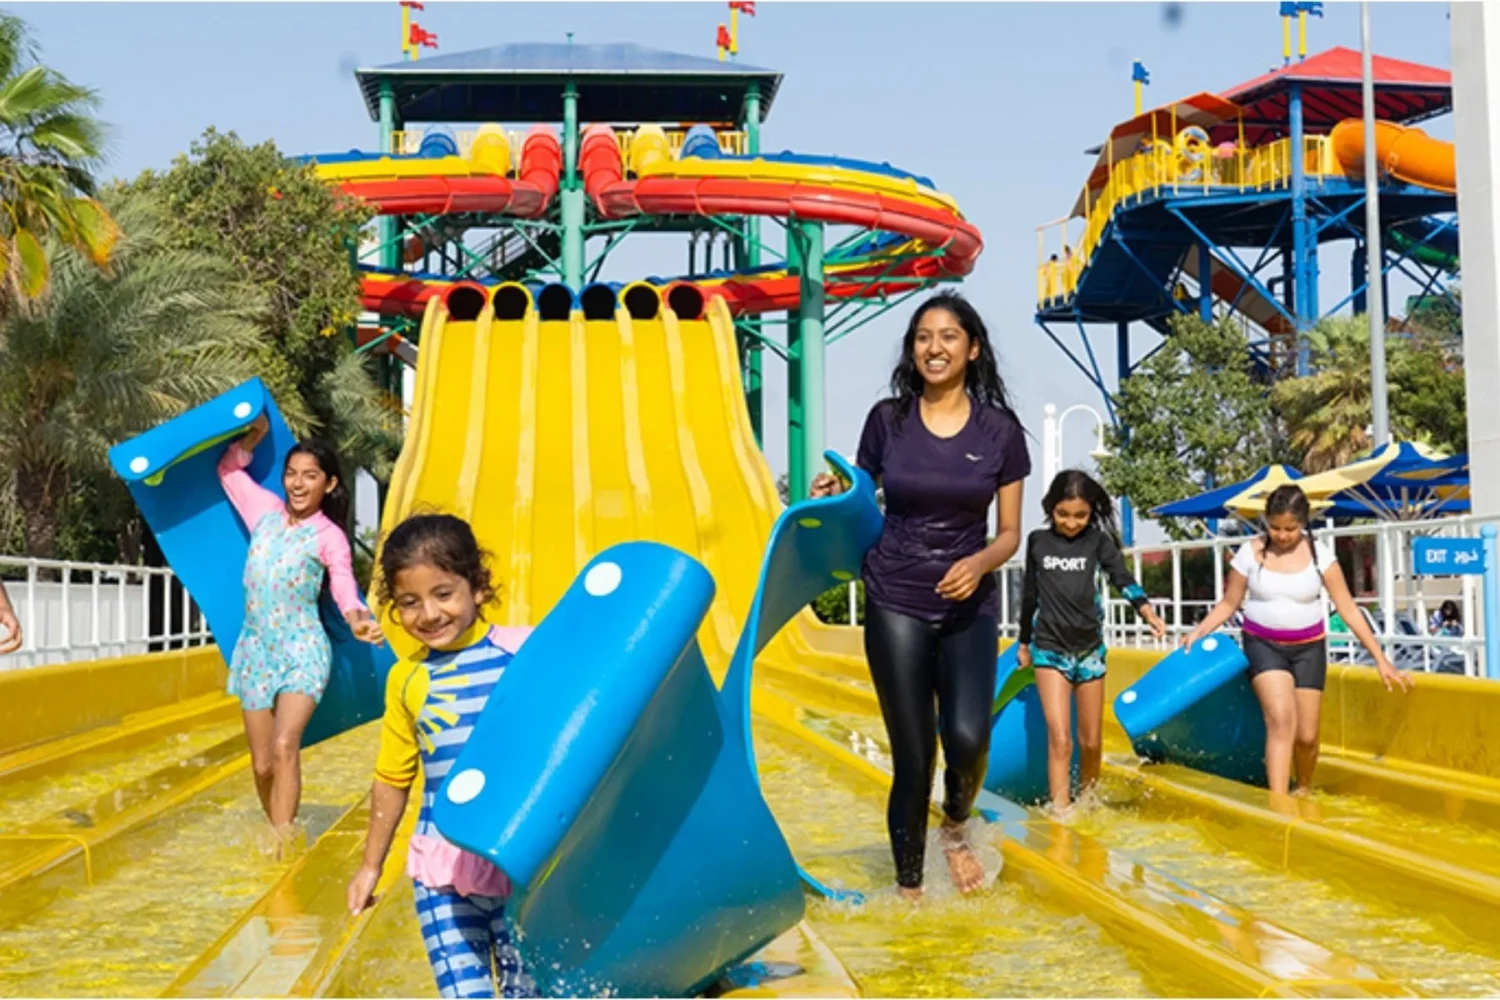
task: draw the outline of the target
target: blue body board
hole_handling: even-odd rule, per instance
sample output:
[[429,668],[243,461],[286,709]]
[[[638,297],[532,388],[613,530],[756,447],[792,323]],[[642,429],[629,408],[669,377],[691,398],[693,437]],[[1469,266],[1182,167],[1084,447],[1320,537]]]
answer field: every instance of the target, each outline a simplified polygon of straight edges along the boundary
[[796,613],[831,585],[852,575],[879,532],[880,517],[869,478],[830,456],[856,485],[844,495],[793,505],[774,526],[756,597],[721,692],[714,685],[695,638],[714,594],[714,582],[699,562],[651,541],[617,545],[596,556],[524,644],[502,677],[436,798],[434,820],[447,839],[498,864],[517,885],[511,906],[523,959],[545,995],[597,994],[679,996],[695,994],[801,919],[804,904],[795,861],[757,783],[749,732],[749,681],[754,657]]
[[1113,708],[1117,719],[1130,738],[1137,754],[1146,759],[1181,764],[1237,781],[1265,785],[1265,729],[1262,711],[1248,680],[1247,662],[1239,645],[1228,634],[1216,633],[1197,642],[1191,650],[1175,650],[1117,696]]
[[[245,601],[243,581],[250,531],[228,501],[217,476],[217,463],[229,444],[263,412],[269,417],[270,429],[246,471],[262,486],[284,497],[281,483],[284,460],[296,442],[264,384],[257,378],[109,450],[113,470],[123,479],[168,562],[203,613],[226,662],[230,662],[242,628]],[[395,657],[387,646],[371,646],[355,639],[325,588],[319,611],[331,641],[333,656],[329,683],[303,737],[307,747],[382,715],[384,682]]]

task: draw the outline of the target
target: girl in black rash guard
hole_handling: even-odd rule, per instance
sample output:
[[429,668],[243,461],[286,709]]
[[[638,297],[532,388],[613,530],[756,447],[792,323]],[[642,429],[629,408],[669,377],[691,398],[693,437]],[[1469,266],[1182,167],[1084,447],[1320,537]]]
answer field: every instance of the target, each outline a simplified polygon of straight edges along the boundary
[[[944,818],[941,840],[955,887],[966,894],[982,886],[985,874],[965,837],[964,826],[986,773],[998,643],[998,602],[993,574],[1019,547],[1022,482],[1031,470],[1023,432],[1006,396],[985,327],[973,307],[958,295],[943,292],[927,300],[912,317],[891,382],[892,398],[877,403],[867,417],[856,462],[883,486],[886,506],[885,528],[863,564],[867,604],[864,645],[891,747],[894,774],[887,815],[900,893],[910,899],[921,895],[929,807],[939,734],[946,762]],[[835,477],[823,473],[812,482],[812,496],[827,496],[845,488]],[[990,504],[999,505],[995,540],[986,541]]]
[[1148,602],[1145,593],[1128,570],[1117,543],[1113,502],[1102,486],[1082,471],[1068,470],[1055,477],[1041,503],[1049,525],[1033,532],[1027,541],[1018,642],[1018,665],[1036,668],[1036,683],[1048,729],[1048,778],[1053,809],[1061,814],[1070,807],[1073,702],[1077,703],[1081,782],[1085,790],[1097,780],[1102,759],[1102,728],[1106,650],[1102,643],[1099,573],[1103,573],[1161,638],[1167,630]]

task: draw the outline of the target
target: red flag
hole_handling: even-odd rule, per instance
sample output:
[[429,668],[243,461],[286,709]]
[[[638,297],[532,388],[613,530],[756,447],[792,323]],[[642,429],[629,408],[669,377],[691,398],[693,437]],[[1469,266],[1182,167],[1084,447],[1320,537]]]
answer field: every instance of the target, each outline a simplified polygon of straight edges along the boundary
[[731,40],[730,35],[726,26],[720,23],[717,27],[716,45],[722,49],[728,49],[731,45]]
[[411,9],[418,10],[425,10],[424,5],[416,0],[400,0],[401,6]]
[[410,28],[409,43],[412,47],[422,46],[434,49],[438,48],[438,36],[421,28],[418,24],[412,23]]
[[730,0],[728,5],[731,9],[739,11],[747,16],[751,17],[755,17],[755,4],[754,0]]

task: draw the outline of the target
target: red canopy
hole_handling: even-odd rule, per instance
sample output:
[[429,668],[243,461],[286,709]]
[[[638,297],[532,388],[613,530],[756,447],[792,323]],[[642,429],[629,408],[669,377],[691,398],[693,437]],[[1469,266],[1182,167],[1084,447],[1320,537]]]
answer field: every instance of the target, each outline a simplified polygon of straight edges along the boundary
[[[1345,47],[1336,47],[1276,70],[1223,92],[1223,96],[1244,108],[1245,141],[1252,146],[1289,134],[1289,96],[1293,82],[1302,85],[1304,131],[1308,134],[1326,133],[1341,120],[1361,117],[1361,52]],[[1447,70],[1377,55],[1372,57],[1377,118],[1407,125],[1451,110],[1451,73]],[[1214,142],[1236,138],[1226,126],[1211,133]]]

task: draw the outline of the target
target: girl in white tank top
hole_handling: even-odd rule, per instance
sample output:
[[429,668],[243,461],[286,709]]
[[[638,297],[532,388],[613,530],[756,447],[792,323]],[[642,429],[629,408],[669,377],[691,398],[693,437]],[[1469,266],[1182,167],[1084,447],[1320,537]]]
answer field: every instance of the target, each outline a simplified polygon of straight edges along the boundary
[[1321,705],[1326,667],[1326,629],[1322,597],[1324,590],[1373,660],[1387,690],[1409,690],[1412,681],[1391,664],[1353,599],[1330,545],[1314,541],[1308,527],[1311,506],[1301,488],[1289,483],[1272,492],[1266,502],[1263,535],[1245,544],[1236,554],[1226,580],[1223,598],[1184,640],[1186,648],[1216,630],[1238,611],[1244,614],[1243,645],[1249,665],[1250,679],[1266,720],[1266,780],[1272,792],[1288,793],[1294,759],[1299,792],[1309,787],[1318,756]]

